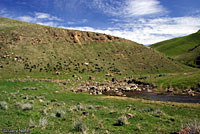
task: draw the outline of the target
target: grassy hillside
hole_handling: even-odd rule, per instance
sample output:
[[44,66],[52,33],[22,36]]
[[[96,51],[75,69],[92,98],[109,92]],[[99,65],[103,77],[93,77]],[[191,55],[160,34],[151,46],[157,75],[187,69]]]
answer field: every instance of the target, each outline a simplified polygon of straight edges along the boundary
[[171,72],[182,71],[186,69],[179,64],[167,58],[163,55],[150,48],[134,42],[108,35],[96,33],[62,29],[38,25],[4,18],[0,18],[0,72],[3,75],[13,74],[15,72],[57,72],[55,71],[71,73],[69,72],[86,73],[103,73],[110,72],[116,74],[131,74],[150,73]]
[[198,67],[200,65],[196,63],[197,57],[200,56],[200,29],[198,32],[187,36],[173,39],[169,40],[168,40],[154,44],[150,46],[158,51],[163,53],[170,57],[175,59],[187,65]]

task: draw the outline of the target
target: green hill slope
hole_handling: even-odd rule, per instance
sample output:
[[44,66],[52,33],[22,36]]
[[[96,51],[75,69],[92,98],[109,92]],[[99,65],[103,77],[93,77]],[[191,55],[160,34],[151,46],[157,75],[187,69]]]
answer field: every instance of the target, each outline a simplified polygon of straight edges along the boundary
[[193,66],[196,67],[200,67],[200,64],[197,64],[197,57],[200,56],[200,29],[198,32],[187,36],[173,39],[169,40],[168,40],[154,44],[150,46],[158,51],[163,53],[170,57],[175,59],[187,65]]
[[153,49],[131,41],[108,35],[90,32],[86,32],[73,30],[69,30],[38,25],[4,18],[0,18],[0,74],[11,74],[15,72],[54,72],[58,71],[63,72],[92,73],[103,73],[110,72],[116,74],[132,74],[149,73],[172,72],[181,71],[185,70],[184,67],[173,61],[167,58],[163,55],[153,50]]

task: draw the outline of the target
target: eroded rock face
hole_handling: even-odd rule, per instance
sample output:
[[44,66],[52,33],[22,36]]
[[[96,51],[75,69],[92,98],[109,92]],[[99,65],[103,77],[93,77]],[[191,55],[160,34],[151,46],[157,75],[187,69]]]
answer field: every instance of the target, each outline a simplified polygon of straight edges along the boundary
[[111,41],[121,40],[121,41],[124,39],[120,39],[122,38],[112,36],[99,33],[87,32],[80,31],[74,30],[58,30],[60,29],[55,30],[48,28],[46,28],[46,33],[51,35],[51,36],[57,40],[61,41],[65,41],[71,43],[73,43],[81,45],[85,43],[93,42],[95,41],[100,42],[104,42],[108,41],[113,42]]

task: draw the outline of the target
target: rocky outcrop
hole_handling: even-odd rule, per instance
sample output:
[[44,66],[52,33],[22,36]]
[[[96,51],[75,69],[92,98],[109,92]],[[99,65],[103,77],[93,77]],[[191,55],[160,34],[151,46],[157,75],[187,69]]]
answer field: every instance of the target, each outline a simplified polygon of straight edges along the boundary
[[152,85],[152,84],[139,81],[130,77],[129,78],[125,78],[122,80],[115,78],[114,77],[109,80],[107,80],[103,82],[99,82],[95,81],[95,77],[91,76],[89,76],[89,81],[86,82],[81,84],[77,87],[74,87],[72,91],[77,93],[80,92],[87,92],[92,95],[99,95],[103,94],[113,96],[129,96],[130,94],[141,93],[147,93],[166,94],[180,95],[191,96],[200,96],[200,94],[199,90],[193,89],[192,88],[183,90],[178,90],[174,88],[168,88],[164,91],[157,91],[156,86]]
[[108,80],[102,83],[94,81],[89,81],[85,83],[82,83],[79,87],[75,88],[75,91],[73,92],[89,92],[89,94],[94,95],[99,95],[104,94],[118,96],[126,96],[125,93],[128,92],[152,92],[152,89],[153,91],[155,87],[151,84],[146,83],[137,81],[134,79],[128,78],[130,79],[119,80],[115,78],[110,79],[112,80]]

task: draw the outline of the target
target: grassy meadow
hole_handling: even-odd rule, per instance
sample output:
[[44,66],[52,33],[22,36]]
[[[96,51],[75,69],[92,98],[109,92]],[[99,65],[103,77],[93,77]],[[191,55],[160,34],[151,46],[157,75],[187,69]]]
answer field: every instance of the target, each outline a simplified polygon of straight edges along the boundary
[[[136,133],[141,134],[145,133],[149,134],[160,133],[166,134],[178,131],[183,128],[189,123],[199,122],[200,116],[200,108],[199,104],[186,104],[166,102],[155,102],[146,100],[122,97],[115,97],[100,95],[96,96],[85,93],[77,93],[77,94],[65,89],[62,85],[54,82],[39,81],[41,82],[27,81],[26,82],[20,81],[4,80],[0,82],[0,101],[4,101],[7,102],[7,109],[0,109],[0,116],[1,120],[0,123],[1,128],[18,129],[16,128],[27,129],[31,134],[38,133],[59,133],[57,134],[66,133],[108,133],[121,134]],[[120,126],[117,120],[121,117],[125,118],[128,121],[124,125]],[[31,109],[27,109],[23,107],[26,104],[31,105]]]

